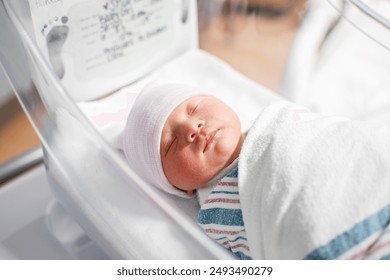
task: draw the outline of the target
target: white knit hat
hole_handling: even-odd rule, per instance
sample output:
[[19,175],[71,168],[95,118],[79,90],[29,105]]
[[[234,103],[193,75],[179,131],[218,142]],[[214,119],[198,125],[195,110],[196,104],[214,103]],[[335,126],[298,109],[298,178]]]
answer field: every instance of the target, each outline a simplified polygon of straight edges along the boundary
[[123,150],[128,161],[133,170],[147,182],[171,194],[182,197],[189,197],[185,192],[176,188],[169,183],[163,171],[160,153],[160,145],[162,129],[171,112],[180,104],[191,97],[199,95],[208,95],[206,92],[194,87],[182,84],[165,84],[154,86],[146,86],[137,97],[128,117],[123,136]]

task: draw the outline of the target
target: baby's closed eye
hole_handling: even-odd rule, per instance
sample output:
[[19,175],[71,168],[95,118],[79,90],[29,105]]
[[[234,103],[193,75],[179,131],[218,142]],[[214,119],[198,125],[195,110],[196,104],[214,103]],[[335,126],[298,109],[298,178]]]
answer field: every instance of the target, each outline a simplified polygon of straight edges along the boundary
[[201,102],[193,102],[191,103],[190,103],[187,110],[189,115],[190,115],[194,114],[199,107],[199,106]]
[[166,149],[165,156],[167,155],[170,150],[177,139],[177,137],[174,137],[172,140],[167,143],[167,147]]

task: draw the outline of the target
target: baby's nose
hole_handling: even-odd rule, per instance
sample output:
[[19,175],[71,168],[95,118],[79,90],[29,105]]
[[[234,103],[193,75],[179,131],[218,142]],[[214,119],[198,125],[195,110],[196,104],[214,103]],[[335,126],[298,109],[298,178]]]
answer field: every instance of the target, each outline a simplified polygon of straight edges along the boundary
[[204,121],[200,120],[196,120],[196,121],[189,122],[188,124],[186,136],[188,142],[190,143],[194,142],[201,133],[201,130],[204,125]]

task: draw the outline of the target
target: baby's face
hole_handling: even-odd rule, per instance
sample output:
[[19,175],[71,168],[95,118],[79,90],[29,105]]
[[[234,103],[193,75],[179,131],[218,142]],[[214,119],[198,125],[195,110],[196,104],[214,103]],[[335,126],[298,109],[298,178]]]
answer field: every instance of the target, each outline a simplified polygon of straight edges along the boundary
[[239,118],[233,110],[217,98],[210,96],[195,96],[185,101],[176,107],[172,112],[164,125],[162,132],[160,146],[160,153],[162,161],[163,170],[169,182],[176,187],[189,193],[205,184],[238,157],[244,137],[242,133]]

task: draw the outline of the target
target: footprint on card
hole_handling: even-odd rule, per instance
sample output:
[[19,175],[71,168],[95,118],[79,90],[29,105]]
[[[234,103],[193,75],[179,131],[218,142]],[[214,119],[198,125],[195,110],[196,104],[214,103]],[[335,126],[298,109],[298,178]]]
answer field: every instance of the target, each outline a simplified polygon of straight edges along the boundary
[[63,61],[61,57],[62,48],[68,36],[69,28],[67,24],[68,20],[68,17],[64,16],[62,18],[57,17],[50,19],[48,23],[44,25],[42,29],[42,33],[45,37],[49,56],[50,64],[51,62],[53,68],[59,79],[63,78],[65,74],[65,70]]

